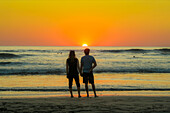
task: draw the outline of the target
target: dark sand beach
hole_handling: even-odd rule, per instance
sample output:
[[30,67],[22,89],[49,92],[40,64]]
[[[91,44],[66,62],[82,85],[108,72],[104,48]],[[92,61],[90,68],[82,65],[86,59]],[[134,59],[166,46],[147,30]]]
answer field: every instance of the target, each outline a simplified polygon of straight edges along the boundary
[[96,98],[92,97],[88,98],[84,97],[80,98],[74,97],[76,98],[64,97],[59,97],[39,98],[25,98],[1,99],[0,102],[0,107],[1,113],[21,113],[25,112],[38,113],[36,112],[45,113],[55,113],[59,112],[61,113],[68,112],[72,113],[77,112],[85,113],[86,112],[95,113],[93,112],[100,113],[107,113],[105,112],[112,113],[110,112],[117,113],[169,113],[170,111],[170,106],[169,108],[170,102],[170,97],[160,97],[154,96],[156,97],[144,96],[104,96]]

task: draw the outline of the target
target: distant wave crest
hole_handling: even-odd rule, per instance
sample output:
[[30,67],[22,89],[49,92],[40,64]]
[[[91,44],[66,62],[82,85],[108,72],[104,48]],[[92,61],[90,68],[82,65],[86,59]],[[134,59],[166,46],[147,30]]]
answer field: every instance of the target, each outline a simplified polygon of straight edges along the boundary
[[164,49],[155,49],[156,51],[169,52],[170,52],[170,49],[166,48],[162,48]]
[[24,50],[20,49],[22,50],[0,50],[0,52],[34,52],[38,53],[36,52],[41,53],[61,53],[63,51],[71,51],[69,50],[35,50],[37,49],[30,50],[32,49],[28,50]]
[[2,66],[7,65],[13,65],[24,64],[21,62],[0,62],[1,67]]
[[[98,50],[96,51],[105,52],[116,52],[114,53],[123,52],[134,52],[132,53],[141,52],[143,53],[148,52],[170,52],[170,49],[166,48],[158,49],[141,49],[135,48],[137,49],[122,49],[118,50],[120,49],[112,50]],[[0,52],[31,52],[46,53],[60,53],[70,51],[70,49],[66,50],[39,50],[33,49],[25,50],[19,49],[21,50],[0,50]],[[75,51],[79,52],[83,52],[83,50],[81,49],[76,49]]]
[[8,53],[0,53],[0,59],[15,58],[21,57],[19,55]]
[[150,50],[144,49],[130,49],[122,50],[124,49],[120,50],[100,50],[100,52],[111,52],[116,53],[123,52],[127,52],[138,53],[142,52],[140,53],[154,52],[170,52],[170,49],[166,48],[161,48],[163,49],[154,49]]
[[58,69],[0,69],[0,73],[1,77],[3,75],[59,75],[64,74],[66,73],[62,70]]

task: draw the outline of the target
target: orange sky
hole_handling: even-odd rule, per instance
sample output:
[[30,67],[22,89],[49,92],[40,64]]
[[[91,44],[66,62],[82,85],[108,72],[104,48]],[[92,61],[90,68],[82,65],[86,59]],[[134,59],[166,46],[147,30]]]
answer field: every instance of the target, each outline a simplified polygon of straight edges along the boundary
[[170,0],[60,0],[0,0],[0,45],[19,45],[42,46],[80,46],[84,43],[86,43],[90,46],[170,46]]

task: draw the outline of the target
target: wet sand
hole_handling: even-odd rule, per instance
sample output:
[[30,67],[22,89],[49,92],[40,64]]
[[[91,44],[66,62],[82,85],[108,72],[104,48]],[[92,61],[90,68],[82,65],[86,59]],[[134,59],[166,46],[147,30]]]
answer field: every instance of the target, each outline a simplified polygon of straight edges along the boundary
[[25,112],[38,113],[36,112],[47,113],[55,113],[59,112],[61,113],[68,112],[72,113],[76,112],[87,113],[85,112],[95,113],[93,112],[100,113],[112,113],[110,112],[119,113],[163,113],[169,113],[170,111],[170,106],[169,108],[170,102],[170,97],[160,97],[154,96],[156,97],[146,96],[103,96],[101,97],[96,97],[98,98],[90,97],[91,98],[84,97],[80,98],[74,97],[75,98],[65,97],[58,97],[38,98],[21,98],[5,99],[1,99],[0,102],[0,111],[3,113],[21,112],[21,113]]

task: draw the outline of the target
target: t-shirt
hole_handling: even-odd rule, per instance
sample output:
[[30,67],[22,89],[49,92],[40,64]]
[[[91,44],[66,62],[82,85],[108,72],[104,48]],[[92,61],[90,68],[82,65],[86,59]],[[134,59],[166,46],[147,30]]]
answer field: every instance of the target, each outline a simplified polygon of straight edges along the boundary
[[86,55],[81,58],[81,62],[83,65],[83,72],[89,73],[90,69],[92,68],[92,64],[96,62],[94,57],[89,55]]
[[77,65],[78,59],[76,57],[72,62],[70,58],[68,58],[67,61],[69,68],[69,75],[72,76],[77,75],[78,74]]

